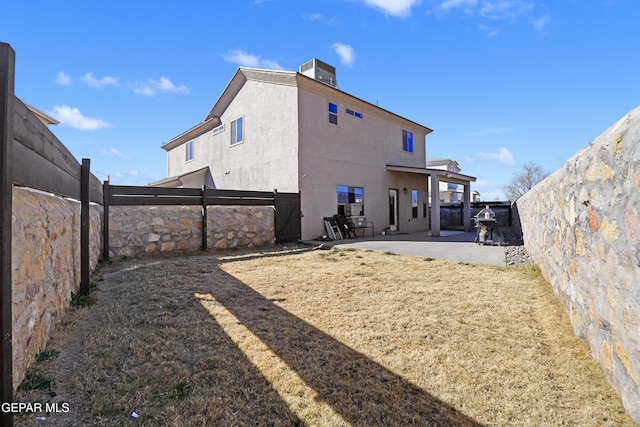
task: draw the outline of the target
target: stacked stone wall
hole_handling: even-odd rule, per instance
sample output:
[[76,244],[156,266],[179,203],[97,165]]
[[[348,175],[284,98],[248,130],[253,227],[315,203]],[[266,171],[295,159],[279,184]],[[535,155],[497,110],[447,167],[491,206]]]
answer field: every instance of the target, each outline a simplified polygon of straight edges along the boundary
[[[80,203],[34,190],[16,187],[13,191],[12,247],[13,385],[16,389],[37,354],[45,348],[48,339],[70,304],[71,293],[78,291],[80,283]],[[200,251],[202,242],[202,219],[200,207],[152,207],[110,207],[110,255],[140,256],[167,253],[179,254]],[[207,211],[208,217],[207,243],[210,249],[247,248],[273,244],[275,234],[273,207],[241,207],[209,206]],[[103,241],[103,207],[96,205],[90,205],[90,270],[95,270],[102,255]]]
[[627,115],[569,160],[563,168],[557,171],[518,200],[517,205],[525,246],[567,310],[576,335],[588,342],[593,356],[600,364],[607,378],[620,395],[627,411],[636,422],[640,422],[640,203],[640,106]]
[[[114,206],[109,209],[110,256],[135,256],[172,253],[184,253],[200,251],[202,247],[202,223],[201,206]],[[222,249],[270,245],[274,242],[275,233],[273,207],[208,206],[207,211],[207,245],[209,249]]]
[[[80,203],[33,190],[15,187],[13,191],[12,234],[12,258],[13,376],[14,389],[20,384],[28,367],[44,347],[51,333],[70,304],[71,292],[77,292],[80,284]],[[94,205],[90,206],[90,269],[95,269],[100,258],[102,245],[102,207]]]

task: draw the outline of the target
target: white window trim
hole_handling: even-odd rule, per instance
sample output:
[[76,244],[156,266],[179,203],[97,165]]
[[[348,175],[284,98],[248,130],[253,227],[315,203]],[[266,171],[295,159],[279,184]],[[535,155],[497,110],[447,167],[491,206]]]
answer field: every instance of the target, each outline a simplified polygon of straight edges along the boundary
[[[232,147],[240,145],[244,143],[246,139],[246,134],[245,136],[246,131],[246,127],[244,121],[244,116],[238,116],[238,117],[230,122],[230,146]],[[232,124],[236,123],[236,136],[237,134],[237,120],[238,120],[241,119],[242,121],[242,140],[235,142],[233,141],[235,136],[233,131],[234,125]]]
[[[194,152],[194,140],[191,140],[186,143],[185,148],[186,152],[185,153],[185,159],[186,163],[194,161],[195,157]],[[189,158],[189,153],[191,154],[191,158]],[[191,147],[190,149],[188,148]]]

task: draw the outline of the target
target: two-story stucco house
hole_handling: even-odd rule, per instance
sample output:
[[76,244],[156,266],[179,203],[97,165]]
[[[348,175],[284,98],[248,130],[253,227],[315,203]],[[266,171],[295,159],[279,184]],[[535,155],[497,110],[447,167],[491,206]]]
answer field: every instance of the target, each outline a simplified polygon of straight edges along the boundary
[[386,229],[405,231],[429,230],[430,218],[436,235],[439,231],[439,212],[429,215],[428,176],[437,183],[442,179],[450,179],[465,185],[467,201],[469,196],[469,182],[475,178],[445,171],[426,168],[425,138],[432,130],[425,126],[381,108],[338,89],[335,83],[335,68],[314,58],[300,68],[300,72],[239,68],[203,122],[161,146],[167,153],[167,178],[151,185],[197,187],[204,185],[219,189],[301,192],[302,239],[313,239],[326,233],[323,219],[339,213],[348,216],[364,216],[375,225],[376,231]]

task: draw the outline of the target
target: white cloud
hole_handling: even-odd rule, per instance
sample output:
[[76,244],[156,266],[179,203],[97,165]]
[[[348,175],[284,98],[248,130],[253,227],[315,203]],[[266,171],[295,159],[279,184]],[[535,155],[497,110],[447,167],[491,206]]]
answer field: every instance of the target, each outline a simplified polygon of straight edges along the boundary
[[382,10],[385,14],[389,14],[398,17],[405,17],[410,15],[412,7],[420,4],[420,0],[362,0],[366,5]]
[[56,78],[56,83],[63,86],[71,86],[72,82],[72,77],[67,74],[63,72],[58,72]]
[[[548,14],[540,14],[540,8],[544,9],[544,5],[538,4],[534,1],[528,0],[431,0],[435,3],[434,11],[445,13],[452,12],[459,10],[469,15],[479,17],[491,21],[501,21],[505,20],[516,21],[521,21],[532,23],[533,28],[539,31],[543,29],[549,22],[550,18]],[[491,36],[498,34],[498,30],[493,30],[488,34]],[[486,26],[481,28],[486,30]]]
[[462,161],[465,163],[471,164],[476,160],[469,156],[463,156]]
[[190,92],[186,86],[182,85],[177,86],[168,78],[163,76],[158,80],[151,78],[147,79],[145,82],[134,85],[133,92],[145,96],[153,96],[159,92],[166,92],[182,94],[189,94]]
[[323,17],[322,16],[320,13],[315,13],[311,14],[306,14],[302,15],[302,19],[304,20],[311,21],[321,21]]
[[483,1],[479,9],[479,14],[484,17],[490,19],[497,19],[514,18],[532,11],[535,5],[534,3],[520,0],[496,0],[492,1]]
[[90,86],[98,88],[111,85],[116,87],[118,83],[118,79],[114,77],[108,76],[103,77],[99,79],[95,78],[92,73],[86,73],[81,79],[84,83]]
[[504,147],[500,147],[497,153],[477,153],[478,157],[502,163],[509,166],[513,166],[516,164],[515,160],[513,156],[508,149]]
[[63,125],[69,126],[81,130],[95,130],[111,126],[110,124],[102,120],[84,116],[77,108],[73,108],[65,105],[60,106],[55,106],[53,110],[48,113]]
[[127,171],[123,172],[118,171],[109,177],[112,184],[121,185],[147,185],[150,181],[148,176],[144,173],[138,170],[132,169]]
[[261,68],[280,70],[285,70],[282,66],[275,61],[261,58],[260,56],[248,53],[242,50],[229,50],[227,54],[221,56],[227,61],[244,67]]
[[465,10],[469,10],[478,4],[478,0],[446,0],[441,2],[437,9],[443,11],[448,11],[457,8],[465,8]]
[[121,151],[114,148],[109,148],[111,149],[105,149],[101,150],[98,154],[99,157],[116,158],[127,160],[131,159],[132,158],[128,156],[121,152]]
[[544,15],[534,20],[533,24],[534,28],[535,29],[539,31],[543,30],[549,23],[551,19],[548,15]]
[[343,44],[338,42],[333,44],[332,46],[337,54],[339,55],[342,63],[346,65],[351,66],[355,59],[355,53],[353,49],[350,45]]

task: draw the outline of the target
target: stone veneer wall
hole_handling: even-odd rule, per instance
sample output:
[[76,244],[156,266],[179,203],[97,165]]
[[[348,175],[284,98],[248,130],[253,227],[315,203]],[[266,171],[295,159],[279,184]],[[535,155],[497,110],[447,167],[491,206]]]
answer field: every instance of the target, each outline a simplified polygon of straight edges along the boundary
[[[80,265],[80,203],[33,190],[15,187],[13,191],[12,236],[12,259],[13,381],[14,389],[20,384],[28,367],[44,347],[51,333],[70,304],[71,291],[78,291],[81,276]],[[96,267],[101,254],[102,244],[102,206],[92,205],[90,209],[90,266],[92,270]]]
[[575,333],[590,344],[592,356],[600,363],[607,378],[620,395],[627,411],[636,422],[640,422],[640,234],[639,226],[640,204],[640,106],[624,117],[571,159],[560,169],[519,199],[517,203],[525,246],[568,311]]
[[[165,253],[181,253],[199,251],[201,247],[202,225],[201,206],[114,206],[109,208],[110,255],[119,256],[134,256]],[[273,243],[275,235],[273,207],[208,206],[207,211],[207,241],[209,249],[220,249],[269,245]]]
[[[70,304],[71,293],[78,290],[80,282],[80,203],[34,190],[16,187],[13,191],[12,246],[13,383],[15,389],[21,383],[28,368],[40,351],[45,348],[48,338]],[[131,256],[167,253],[184,253],[201,250],[201,207],[127,207],[110,207],[111,254]],[[208,247],[216,249],[272,245],[275,235],[273,207],[235,207],[209,206],[208,211]],[[103,207],[91,204],[90,233],[90,267],[93,272],[102,254]]]

